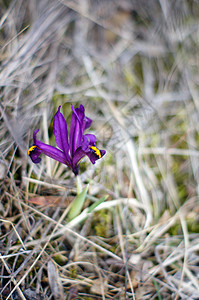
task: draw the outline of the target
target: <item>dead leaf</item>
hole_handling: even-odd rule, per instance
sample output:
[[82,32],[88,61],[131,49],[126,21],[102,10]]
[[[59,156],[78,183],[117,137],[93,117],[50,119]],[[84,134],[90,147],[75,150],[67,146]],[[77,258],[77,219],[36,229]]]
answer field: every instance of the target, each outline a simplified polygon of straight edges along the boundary
[[3,180],[6,176],[7,170],[8,168],[6,164],[3,160],[0,159],[0,180]]
[[38,293],[30,288],[26,289],[24,291],[24,296],[25,296],[27,300],[42,300],[43,298],[43,296],[38,294]]
[[93,293],[98,295],[102,295],[102,294],[106,295],[107,291],[107,281],[106,279],[102,279],[98,278],[99,279],[93,280],[93,284],[90,290]]
[[57,269],[52,261],[49,261],[48,264],[48,279],[51,290],[55,300],[63,300],[64,298],[64,294],[63,287],[61,283],[61,282]]
[[69,205],[73,200],[74,198],[73,196],[69,196],[67,197],[63,200],[61,196],[38,196],[36,197],[30,198],[29,197],[28,202],[32,203],[36,205],[51,207],[56,207],[60,205],[61,207],[65,207]]

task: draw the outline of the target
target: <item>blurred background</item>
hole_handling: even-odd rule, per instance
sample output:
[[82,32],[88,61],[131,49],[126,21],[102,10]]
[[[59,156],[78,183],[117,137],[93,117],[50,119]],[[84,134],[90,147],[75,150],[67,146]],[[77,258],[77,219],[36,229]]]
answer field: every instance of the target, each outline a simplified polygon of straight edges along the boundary
[[[1,91],[0,108],[0,253],[0,293],[1,299],[199,299],[198,267],[199,231],[198,219],[199,207],[198,197],[199,189],[199,72],[199,2],[192,0],[73,0],[37,0],[0,0],[0,87]],[[69,224],[71,232],[67,231],[67,208],[77,193],[75,177],[68,168],[44,156],[40,165],[33,165],[27,154],[28,149],[33,143],[32,134],[35,129],[39,129],[38,138],[44,142],[56,146],[53,130],[53,118],[58,106],[62,104],[62,111],[69,124],[71,115],[71,103],[76,107],[83,103],[87,117],[92,118],[92,133],[96,135],[99,149],[106,149],[107,154],[93,166],[88,160],[84,159],[80,167],[79,185],[84,187],[89,183],[88,199],[84,202],[84,209],[105,195],[108,199],[92,214]]]

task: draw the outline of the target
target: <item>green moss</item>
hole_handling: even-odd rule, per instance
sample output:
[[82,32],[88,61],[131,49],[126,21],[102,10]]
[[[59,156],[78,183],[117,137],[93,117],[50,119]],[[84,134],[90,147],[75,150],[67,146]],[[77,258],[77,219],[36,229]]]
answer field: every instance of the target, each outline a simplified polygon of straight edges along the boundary
[[199,233],[199,225],[198,221],[196,217],[191,217],[187,219],[187,224],[188,232],[191,233]]
[[108,230],[110,220],[109,215],[109,211],[105,209],[104,209],[97,212],[93,215],[94,225],[94,229],[96,233],[97,236],[105,237],[109,237],[108,236],[107,228]]
[[169,229],[168,233],[172,236],[179,236],[177,235],[182,234],[182,231],[181,226],[179,222],[175,222],[177,223]]
[[77,278],[78,274],[77,269],[76,267],[71,267],[69,273],[69,277],[71,278],[75,278],[73,279]]
[[54,256],[54,260],[58,265],[63,266],[67,263],[68,260],[66,259],[68,258],[61,254],[57,254],[55,255]]

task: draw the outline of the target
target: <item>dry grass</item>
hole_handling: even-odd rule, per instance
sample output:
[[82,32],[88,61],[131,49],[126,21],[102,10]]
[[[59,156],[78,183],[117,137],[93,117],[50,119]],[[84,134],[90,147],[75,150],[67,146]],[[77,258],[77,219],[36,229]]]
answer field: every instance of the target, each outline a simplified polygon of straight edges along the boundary
[[[0,215],[1,232],[0,249],[0,299],[159,299],[199,299],[199,229],[198,222],[199,204],[198,200],[199,184],[199,91],[199,54],[199,4],[195,1],[178,0],[162,1],[132,0],[96,1],[92,0],[60,1],[2,0],[0,14],[1,69],[0,78],[1,91],[0,114],[0,186],[1,190]],[[82,163],[78,184],[84,188],[89,182],[88,195],[82,212],[73,220],[67,219],[71,203],[77,193],[76,179],[66,167],[44,156],[40,165],[33,165],[27,155],[27,150],[32,141],[32,131],[39,128],[40,139],[55,146],[52,128],[53,117],[60,104],[65,116],[70,116],[70,102],[77,107],[81,102],[86,108],[86,115],[94,120],[92,129],[99,139],[98,146],[107,150],[106,156],[94,166],[86,160]],[[90,214],[88,209],[93,202],[107,195],[107,200],[99,205]]]

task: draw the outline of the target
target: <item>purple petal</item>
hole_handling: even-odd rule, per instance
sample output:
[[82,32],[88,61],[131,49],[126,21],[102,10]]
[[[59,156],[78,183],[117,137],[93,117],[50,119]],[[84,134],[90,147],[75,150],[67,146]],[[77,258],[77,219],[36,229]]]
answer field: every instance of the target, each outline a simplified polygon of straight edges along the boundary
[[92,134],[85,134],[84,136],[85,138],[86,136],[89,141],[89,145],[92,145],[90,146],[95,145],[96,140],[96,136]]
[[39,151],[41,151],[40,154],[42,153],[60,162],[65,164],[70,165],[70,163],[67,159],[64,153],[60,150],[52,146],[46,144],[42,142],[37,140],[36,138],[36,134],[37,134],[39,130],[37,130],[33,133],[33,137],[35,146],[37,146]]
[[76,150],[81,144],[81,142],[83,134],[83,126],[82,128],[83,123],[84,113],[84,109],[83,105],[80,105],[80,108],[74,109],[74,108],[71,104],[71,108],[73,112],[72,114],[70,130],[69,136],[70,142],[70,150],[71,156],[72,158]]
[[106,150],[100,150],[101,154],[101,158],[106,154]]
[[100,150],[96,148],[100,153],[100,155],[96,154],[94,150],[90,149],[90,151],[85,154],[89,157],[89,158],[92,163],[95,164],[96,160],[100,159],[101,158],[105,155],[106,151],[104,150]]
[[60,111],[61,106],[60,105],[56,114],[55,114],[53,126],[53,131],[56,141],[57,146],[62,150],[67,158],[67,161],[70,162],[69,152],[68,133],[66,121],[64,118],[64,117]]
[[89,140],[85,134],[82,139],[81,148],[84,152],[89,151],[89,143],[90,145]]
[[47,156],[52,158],[64,164],[70,165],[70,161],[69,163],[66,158],[64,153],[60,150],[54,147],[43,143],[39,141],[37,141],[37,145],[40,150],[41,150],[43,154],[47,155]]
[[76,113],[79,119],[82,126],[82,129],[84,133],[84,129],[85,130],[91,126],[92,120],[89,118],[85,116],[85,110],[83,105],[80,105],[80,107],[76,109],[75,110]]
[[34,131],[33,134],[34,145],[36,145],[36,140],[37,142],[36,136],[39,131],[39,129],[38,129]]
[[28,154],[30,157],[33,163],[37,164],[38,163],[41,161],[41,158],[39,157],[41,153],[41,149],[40,151],[36,146],[33,146],[29,149]]
[[[83,125],[83,121],[85,117],[85,110],[83,105],[81,103],[80,107],[75,109],[75,112],[79,119],[81,124]],[[74,106],[73,109],[74,111]]]
[[93,121],[89,118],[85,116],[83,122],[83,131],[90,127],[92,122]]
[[73,168],[74,170],[80,161],[86,154],[82,149],[80,146],[75,152],[74,156],[73,157]]

